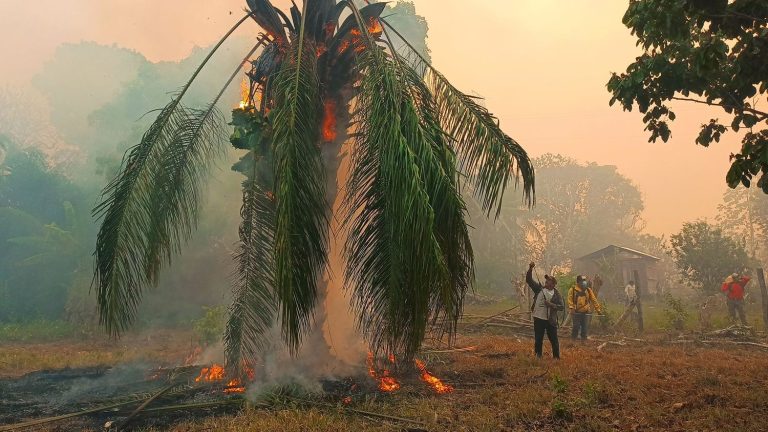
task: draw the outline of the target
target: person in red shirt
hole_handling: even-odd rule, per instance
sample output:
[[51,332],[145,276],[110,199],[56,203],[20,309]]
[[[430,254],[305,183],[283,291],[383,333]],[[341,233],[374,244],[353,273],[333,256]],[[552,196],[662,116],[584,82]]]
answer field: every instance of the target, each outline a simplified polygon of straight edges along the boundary
[[736,314],[738,313],[742,325],[747,326],[743,303],[744,297],[744,289],[751,279],[747,276],[739,276],[736,272],[726,279],[722,286],[721,290],[726,293],[728,310],[732,321],[736,321]]

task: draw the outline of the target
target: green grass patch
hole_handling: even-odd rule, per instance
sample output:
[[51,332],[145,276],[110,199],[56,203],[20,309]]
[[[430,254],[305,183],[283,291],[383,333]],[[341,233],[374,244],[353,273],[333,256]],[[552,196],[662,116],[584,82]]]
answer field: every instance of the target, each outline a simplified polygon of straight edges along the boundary
[[42,320],[24,323],[4,324],[0,324],[0,340],[7,342],[47,342],[72,338],[82,334],[82,330],[74,325],[64,321],[53,321]]

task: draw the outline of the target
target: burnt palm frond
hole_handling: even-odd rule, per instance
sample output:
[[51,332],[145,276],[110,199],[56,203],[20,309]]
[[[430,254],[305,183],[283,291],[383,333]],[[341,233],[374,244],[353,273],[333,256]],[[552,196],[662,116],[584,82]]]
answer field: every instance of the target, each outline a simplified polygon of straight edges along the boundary
[[317,75],[315,49],[305,38],[302,25],[300,35],[292,43],[288,57],[272,84],[275,97],[275,109],[269,114],[272,120],[276,208],[275,249],[275,283],[283,337],[292,352],[297,352],[302,336],[310,326],[317,295],[317,283],[326,265],[328,221],[326,214],[328,206],[325,201],[325,174],[319,146],[319,126],[322,112],[319,83]]
[[262,28],[271,36],[275,39],[281,42],[286,39],[285,31],[283,28],[283,24],[277,10],[269,0],[246,0],[251,13],[250,14],[254,20]]

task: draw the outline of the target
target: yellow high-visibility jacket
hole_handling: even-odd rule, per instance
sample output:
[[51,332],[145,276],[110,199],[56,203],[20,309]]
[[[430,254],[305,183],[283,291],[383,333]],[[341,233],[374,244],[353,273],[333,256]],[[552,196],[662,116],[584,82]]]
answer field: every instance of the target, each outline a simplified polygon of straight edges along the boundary
[[567,301],[569,309],[578,313],[591,313],[593,308],[598,313],[602,313],[602,308],[591,288],[584,289],[576,285],[575,285],[568,291]]

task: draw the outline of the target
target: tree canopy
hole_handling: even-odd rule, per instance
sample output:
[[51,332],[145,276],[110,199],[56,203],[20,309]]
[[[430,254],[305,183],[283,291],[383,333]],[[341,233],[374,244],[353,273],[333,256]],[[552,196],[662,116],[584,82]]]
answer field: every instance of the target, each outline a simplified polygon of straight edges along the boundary
[[703,125],[695,143],[707,147],[729,131],[747,130],[743,137],[741,151],[731,155],[731,167],[725,180],[732,189],[740,184],[749,187],[755,180],[758,187],[768,194],[768,111],[763,107],[768,89],[768,3],[763,0],[631,0],[622,21],[638,39],[637,43],[644,51],[622,74],[613,74],[607,86],[612,95],[611,105],[618,102],[624,110],[631,111],[635,105],[641,113],[652,143],[661,138],[665,143],[671,136],[670,124],[677,116],[668,103],[672,101],[682,101],[720,107],[730,118],[726,120],[712,119]]
[[685,223],[680,232],[670,237],[670,252],[682,279],[707,293],[718,293],[722,281],[729,275],[735,272],[742,272],[749,268],[752,263],[748,256],[743,244],[736,241],[725,235],[722,230],[704,221]]

